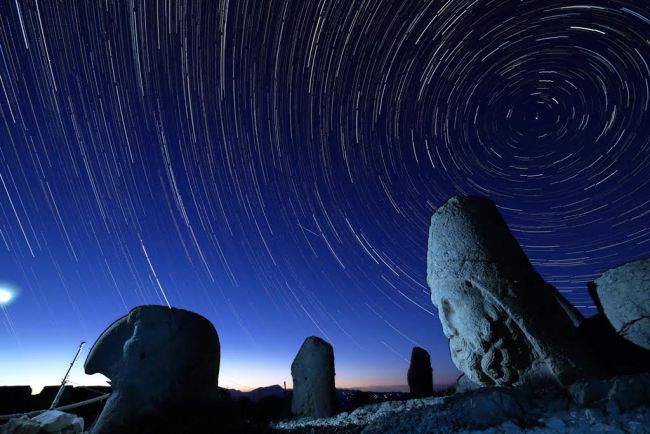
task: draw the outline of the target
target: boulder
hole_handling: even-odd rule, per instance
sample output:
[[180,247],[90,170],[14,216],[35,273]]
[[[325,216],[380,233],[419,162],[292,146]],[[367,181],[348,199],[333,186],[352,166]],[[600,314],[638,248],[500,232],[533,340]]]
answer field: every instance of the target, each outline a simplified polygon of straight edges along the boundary
[[84,420],[81,418],[75,415],[56,410],[48,410],[32,418],[31,421],[37,423],[42,431],[49,433],[65,432],[82,433],[84,428]]
[[597,303],[618,334],[646,350],[650,350],[650,258],[629,263],[609,270],[595,281],[595,294],[597,298]]
[[455,393],[463,393],[476,390],[481,388],[482,386],[471,381],[465,374],[461,374],[457,379],[454,389]]
[[311,336],[306,339],[302,345],[291,366],[291,372],[293,380],[292,413],[299,417],[308,417],[319,418],[331,416],[335,411],[335,402],[336,402],[334,357],[333,348],[329,343],[315,336]]
[[637,345],[618,334],[607,318],[598,299],[594,282],[588,282],[588,289],[598,309],[598,313],[581,321],[578,330],[584,341],[591,346],[606,369],[606,375],[621,375],[647,372],[650,365],[650,351]]
[[28,416],[24,415],[23,416],[12,418],[5,424],[0,427],[0,434],[39,434],[40,430],[40,426],[37,422],[33,422]]
[[513,386],[549,380],[566,384],[586,374],[600,371],[589,349],[580,339],[575,324],[579,323],[580,316],[562,297],[556,289],[546,283],[534,269],[492,201],[479,197],[460,196],[452,198],[432,215],[429,236],[427,263],[427,277],[433,304],[437,307],[445,335],[449,338],[450,351],[453,362],[472,382],[482,385]]
[[433,395],[433,376],[429,353],[421,347],[414,347],[412,351],[410,364],[407,375],[407,380],[411,395],[414,398],[421,398]]
[[135,423],[144,423],[174,414],[192,414],[216,397],[220,359],[220,348],[218,335],[212,323],[198,314],[180,309],[149,305],[137,307],[116,321],[101,334],[90,351],[84,366],[86,374],[102,373],[111,380],[112,392],[91,432],[97,434],[124,432],[128,426],[133,432]]
[[650,405],[650,374],[642,374],[638,375],[628,375],[597,379],[586,379],[578,381],[571,385],[568,390],[571,397],[574,402],[582,406],[599,407],[604,410],[611,412],[625,412],[642,406],[646,406]]

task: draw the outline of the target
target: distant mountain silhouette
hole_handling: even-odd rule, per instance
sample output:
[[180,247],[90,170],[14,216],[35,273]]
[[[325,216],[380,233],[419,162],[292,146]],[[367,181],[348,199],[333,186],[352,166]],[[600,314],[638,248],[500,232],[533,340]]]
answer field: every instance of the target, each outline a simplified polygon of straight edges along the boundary
[[248,391],[242,391],[235,389],[225,389],[230,395],[231,399],[248,398],[255,402],[267,397],[276,397],[281,398],[290,393],[290,391],[286,391],[282,386],[278,385],[274,385],[270,386],[261,387]]
[[[388,400],[401,400],[410,398],[409,393],[399,392],[369,391],[354,389],[340,389],[336,388],[336,398],[340,409],[347,410],[369,403],[382,402]],[[270,397],[279,398],[288,397],[292,392],[291,388],[286,390],[280,385],[273,385],[271,386],[261,387],[248,391],[242,391],[235,389],[222,389],[230,395],[231,399],[235,400],[247,398],[254,402],[258,402],[263,399]]]

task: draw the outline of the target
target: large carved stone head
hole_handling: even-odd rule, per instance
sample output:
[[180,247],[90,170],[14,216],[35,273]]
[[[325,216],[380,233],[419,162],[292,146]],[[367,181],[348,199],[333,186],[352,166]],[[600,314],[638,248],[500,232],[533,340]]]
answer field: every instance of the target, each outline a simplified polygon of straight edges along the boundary
[[448,337],[452,360],[473,382],[483,385],[516,385],[539,379],[552,378],[561,382],[568,380],[589,367],[587,350],[578,340],[574,324],[579,315],[554,288],[547,284],[535,271],[499,213],[495,205],[486,198],[461,196],[452,198],[432,216],[429,237],[427,264],[427,277],[433,304],[437,306],[444,333]]
[[86,374],[100,373],[111,379],[112,393],[93,428],[92,433],[119,432],[119,426],[128,425],[130,419],[150,416],[162,411],[208,399],[217,391],[220,356],[219,338],[214,327],[206,318],[190,311],[160,306],[141,306],[133,309],[125,316],[117,320],[102,333],[90,351],[84,366]]

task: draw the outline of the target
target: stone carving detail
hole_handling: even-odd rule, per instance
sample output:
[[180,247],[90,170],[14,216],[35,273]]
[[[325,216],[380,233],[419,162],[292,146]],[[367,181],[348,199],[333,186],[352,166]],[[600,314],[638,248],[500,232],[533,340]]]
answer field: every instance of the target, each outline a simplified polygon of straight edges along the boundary
[[511,233],[494,204],[486,198],[461,196],[452,198],[432,215],[428,243],[427,272],[432,302],[437,307],[445,335],[449,338],[451,357],[456,365],[472,382],[482,385],[517,385],[539,380],[552,379],[562,383],[570,381],[584,373],[598,370],[589,356],[589,349],[579,339],[575,325],[581,317],[561,296],[556,289],[546,283],[533,268],[525,254]]

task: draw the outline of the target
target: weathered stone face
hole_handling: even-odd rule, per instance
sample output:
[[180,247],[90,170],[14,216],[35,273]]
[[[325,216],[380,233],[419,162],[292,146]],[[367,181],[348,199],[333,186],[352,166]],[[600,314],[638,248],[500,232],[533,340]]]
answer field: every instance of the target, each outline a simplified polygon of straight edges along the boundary
[[141,306],[134,309],[107,328],[95,343],[88,356],[84,367],[87,374],[102,373],[111,380],[112,393],[91,432],[99,434],[117,432],[119,426],[128,425],[130,420],[154,416],[158,412],[180,409],[210,399],[217,391],[220,356],[219,339],[213,325],[205,318],[192,312],[160,306]]
[[595,282],[597,296],[604,313],[618,334],[646,350],[650,350],[650,259],[646,259],[628,263],[607,271],[599,278]]
[[292,410],[293,414],[299,417],[327,417],[333,415],[335,411],[335,382],[334,355],[332,346],[320,338],[312,336],[305,340],[294,360],[291,367],[293,381]]
[[474,382],[486,385],[510,385],[521,381],[521,373],[537,362],[533,356],[532,347],[516,324],[500,307],[487,298],[476,282],[459,280],[454,282],[446,282],[445,286],[447,295],[439,299],[439,314],[445,334],[449,339],[449,348],[453,363]]
[[411,396],[414,398],[421,398],[431,396],[433,395],[433,375],[429,353],[421,347],[414,347],[412,351],[410,364],[407,375],[407,380],[409,387]]
[[492,202],[480,197],[454,197],[436,211],[431,220],[428,250],[428,280],[433,304],[437,306],[444,333],[448,337],[452,360],[473,382],[483,385],[516,385],[538,380],[551,379],[565,382],[595,367],[589,359],[589,350],[580,342],[574,325],[578,316],[555,289],[546,283],[535,271]]

